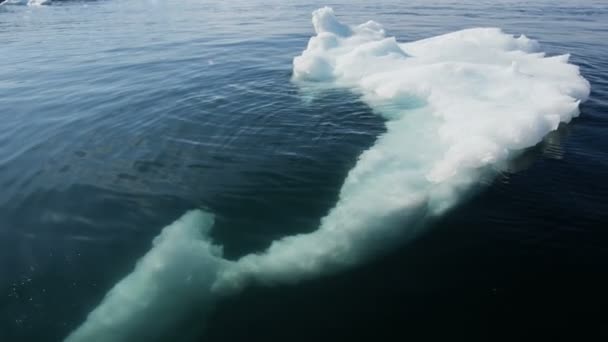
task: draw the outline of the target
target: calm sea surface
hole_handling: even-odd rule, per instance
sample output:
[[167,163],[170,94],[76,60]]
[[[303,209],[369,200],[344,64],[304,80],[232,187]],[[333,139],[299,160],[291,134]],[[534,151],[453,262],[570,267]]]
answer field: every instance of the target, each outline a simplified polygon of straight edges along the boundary
[[[105,1],[56,1],[47,6],[0,5],[0,341],[59,341],[78,326],[116,282],[129,273],[162,228],[191,208],[205,208],[218,215],[212,238],[223,245],[226,257],[233,259],[265,248],[278,237],[312,231],[336,201],[341,184],[359,156],[385,130],[383,120],[355,95],[343,90],[329,91],[310,99],[291,82],[292,59],[304,49],[313,32],[309,14],[318,7],[331,5],[341,20],[352,25],[374,19],[401,41],[415,40],[470,27],[491,26],[539,40],[549,54],[569,53],[593,87],[590,100],[581,106],[581,116],[550,135],[480,193],[450,212],[418,239],[347,272],[291,286],[253,288],[220,302],[210,317],[199,319],[206,327],[200,341],[228,341],[345,340],[365,337],[372,341],[392,333],[404,340],[500,340],[504,338],[579,336],[587,334],[608,338],[606,322],[608,255],[608,4],[605,0],[458,1],[306,1],[111,0]],[[171,340],[180,341],[179,330]]]

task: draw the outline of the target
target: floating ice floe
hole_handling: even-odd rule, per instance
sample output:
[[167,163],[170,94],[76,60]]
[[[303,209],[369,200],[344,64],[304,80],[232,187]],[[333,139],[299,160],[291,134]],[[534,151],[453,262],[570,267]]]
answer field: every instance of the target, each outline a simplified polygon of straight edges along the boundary
[[372,147],[363,153],[344,181],[337,203],[322,220],[317,230],[311,233],[288,236],[273,242],[267,250],[245,256],[235,262],[222,258],[221,249],[210,242],[207,234],[213,222],[211,214],[198,211],[191,212],[163,230],[150,251],[138,263],[134,271],[118,283],[81,326],[65,340],[71,342],[155,340],[193,310],[207,311],[216,299],[237,292],[251,282],[263,285],[292,283],[340,270],[358,263],[377,252],[416,234],[428,221],[456,204],[475,189],[482,178],[491,177],[522,150],[538,143],[561,123],[566,123],[579,114],[578,105],[589,96],[590,85],[580,74],[577,66],[568,63],[568,55],[548,57],[540,51],[539,43],[524,36],[515,37],[495,28],[474,28],[413,42],[401,43],[386,34],[381,25],[372,21],[356,26],[348,26],[338,21],[329,7],[314,11],[312,20],[316,32],[301,55],[295,58],[293,64],[293,81],[308,85],[320,84],[350,89],[359,94],[372,109],[386,119],[387,130]]

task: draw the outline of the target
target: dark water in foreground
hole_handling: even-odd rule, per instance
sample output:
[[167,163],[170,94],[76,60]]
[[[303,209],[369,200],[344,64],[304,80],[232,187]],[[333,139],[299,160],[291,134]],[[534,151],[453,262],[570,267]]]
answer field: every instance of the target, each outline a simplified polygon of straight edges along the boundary
[[607,336],[605,316],[608,263],[608,76],[608,4],[601,1],[450,1],[402,3],[395,1],[341,3],[261,1],[231,3],[204,1],[108,1],[65,1],[39,7],[7,5],[0,7],[0,300],[0,341],[59,341],[80,324],[113,284],[129,273],[162,228],[190,208],[208,208],[218,216],[213,235],[231,259],[264,248],[279,237],[313,230],[336,200],[342,181],[359,156],[384,130],[383,121],[355,96],[344,91],[331,91],[311,99],[290,82],[292,58],[301,52],[311,35],[310,12],[321,5],[331,5],[345,22],[356,24],[373,18],[403,42],[470,27],[495,26],[538,39],[549,54],[569,53],[593,88],[579,118],[564,126],[518,160],[512,168],[469,201],[444,216],[419,239],[348,272],[291,286],[252,289],[222,302],[206,320],[205,341],[341,340],[365,337],[373,340],[389,334],[413,340],[501,340],[506,338]]

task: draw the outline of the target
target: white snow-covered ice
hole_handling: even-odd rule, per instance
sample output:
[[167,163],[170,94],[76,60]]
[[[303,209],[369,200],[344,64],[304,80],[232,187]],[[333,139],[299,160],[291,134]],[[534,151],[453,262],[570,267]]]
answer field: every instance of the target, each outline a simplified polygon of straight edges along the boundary
[[515,37],[496,28],[473,28],[413,42],[401,43],[393,37],[388,37],[381,25],[372,21],[356,26],[349,26],[338,21],[330,7],[315,10],[312,19],[316,34],[310,40],[306,49],[293,61],[293,81],[310,86],[316,84],[350,89],[360,95],[373,110],[386,119],[387,130],[372,147],[363,153],[344,181],[338,200],[315,232],[284,237],[274,242],[267,250],[245,256],[236,261],[227,261],[197,228],[211,229],[210,213],[191,212],[163,231],[151,250],[138,264],[134,271],[113,288],[99,306],[66,341],[126,341],[129,336],[143,336],[139,330],[150,328],[148,323],[160,319],[159,330],[171,325],[172,318],[193,305],[211,305],[216,297],[237,292],[249,283],[268,284],[293,283],[349,267],[405,238],[415,235],[428,221],[456,204],[477,187],[481,178],[491,177],[522,150],[538,143],[561,123],[566,123],[579,114],[578,105],[589,96],[590,85],[580,74],[577,66],[568,63],[568,55],[546,57],[537,42],[524,36]]

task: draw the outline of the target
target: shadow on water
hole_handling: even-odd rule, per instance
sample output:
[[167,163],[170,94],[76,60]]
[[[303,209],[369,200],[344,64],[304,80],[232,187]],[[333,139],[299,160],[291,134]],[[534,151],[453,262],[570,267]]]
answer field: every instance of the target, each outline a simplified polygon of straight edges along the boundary
[[535,146],[527,149],[513,159],[509,161],[505,171],[509,174],[512,174],[520,172],[532,167],[537,160],[542,157],[557,159],[562,159],[564,152],[561,146],[564,139],[566,139],[570,131],[568,124],[560,124],[556,130],[550,133],[539,143]]
[[[551,248],[541,251],[514,241],[503,241],[491,237],[493,227],[480,227],[475,217],[484,203],[495,203],[491,190],[444,218],[423,237],[410,244],[371,263],[350,272],[289,287],[249,289],[241,296],[226,300],[209,321],[207,335],[200,341],[247,341],[251,335],[264,340],[355,340],[391,337],[400,339],[431,340],[448,338],[455,341],[520,340],[533,337],[546,338],[598,336],[608,337],[602,325],[602,310],[608,302],[604,289],[607,283],[600,268],[602,261],[586,265],[576,258],[572,249]],[[606,251],[589,250],[588,258],[606,258]]]
[[[608,283],[604,276],[603,265],[608,253],[600,248],[589,248],[583,258],[577,250],[581,241],[573,241],[571,246],[545,246],[546,239],[539,239],[543,230],[554,229],[559,223],[553,220],[533,226],[517,227],[530,230],[528,238],[520,241],[508,223],[493,222],[491,217],[478,217],[483,211],[506,210],[517,214],[519,207],[503,208],[495,187],[453,211],[431,227],[422,237],[372,262],[346,273],[314,280],[297,285],[272,288],[261,287],[248,289],[240,296],[225,300],[205,324],[209,328],[201,341],[248,341],[252,335],[261,340],[320,341],[394,338],[406,340],[435,340],[448,338],[457,341],[520,340],[534,337],[544,339],[549,338],[599,336],[608,337],[603,327],[603,309],[608,303],[608,297],[604,290]],[[600,231],[601,225],[589,223],[585,228],[599,232],[604,242],[608,241],[608,233]],[[505,234],[511,235],[511,239],[504,239]]]

